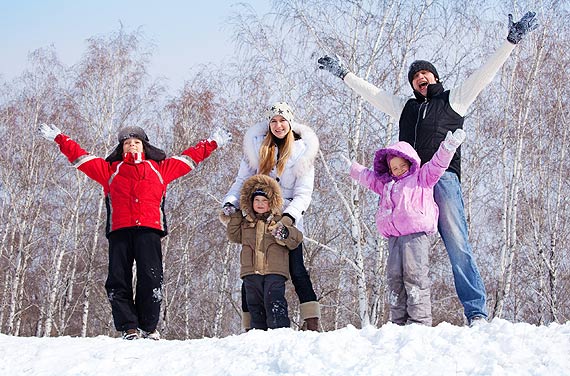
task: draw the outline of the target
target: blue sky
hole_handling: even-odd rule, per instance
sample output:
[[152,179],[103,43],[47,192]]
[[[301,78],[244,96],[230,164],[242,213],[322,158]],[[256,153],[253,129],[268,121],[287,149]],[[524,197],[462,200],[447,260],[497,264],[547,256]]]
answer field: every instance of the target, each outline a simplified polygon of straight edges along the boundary
[[92,0],[88,1],[74,0],[0,0],[0,33],[3,37],[0,46],[0,75],[5,80],[10,80],[20,74],[26,67],[28,53],[40,47],[54,46],[61,61],[68,66],[77,62],[85,50],[87,37],[106,35],[119,29],[121,22],[128,33],[141,27],[146,39],[155,45],[150,73],[154,76],[163,76],[167,78],[171,87],[181,87],[184,79],[189,77],[192,67],[199,64],[218,61],[232,53],[231,29],[227,24],[228,17],[238,9],[235,5],[239,2],[250,4],[260,15],[269,11],[272,0],[208,0],[204,1],[180,0]]

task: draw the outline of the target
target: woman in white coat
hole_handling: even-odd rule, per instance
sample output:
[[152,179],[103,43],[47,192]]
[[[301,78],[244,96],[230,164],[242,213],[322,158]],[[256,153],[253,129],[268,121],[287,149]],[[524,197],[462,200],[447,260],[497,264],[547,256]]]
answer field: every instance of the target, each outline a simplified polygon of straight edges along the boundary
[[[293,121],[293,112],[286,102],[277,102],[268,108],[266,115],[267,120],[250,127],[244,136],[243,149],[244,155],[235,181],[223,201],[223,210],[225,215],[231,215],[239,205],[239,193],[244,181],[255,174],[265,174],[275,178],[281,187],[284,200],[283,215],[291,218],[298,229],[303,232],[303,216],[310,203],[314,185],[314,162],[320,144],[315,133],[310,127]],[[290,251],[290,273],[292,282],[300,301],[300,313],[306,330],[319,330],[320,308],[309,275],[304,265],[302,244],[294,250]],[[242,286],[242,319],[245,330],[249,329],[250,316],[245,303],[244,291]]]

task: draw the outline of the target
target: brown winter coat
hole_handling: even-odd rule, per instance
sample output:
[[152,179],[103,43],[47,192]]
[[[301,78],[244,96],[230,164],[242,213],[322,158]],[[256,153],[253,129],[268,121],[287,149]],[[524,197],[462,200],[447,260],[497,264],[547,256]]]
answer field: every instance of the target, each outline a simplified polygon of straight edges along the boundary
[[[245,181],[241,190],[240,200],[243,211],[239,210],[231,216],[227,228],[228,239],[233,242],[242,244],[240,259],[241,268],[240,277],[252,274],[277,274],[289,278],[289,250],[295,249],[302,241],[304,235],[292,224],[292,220],[288,216],[282,217],[281,212],[283,201],[278,183],[272,178],[266,175],[254,175]],[[251,196],[256,189],[261,189],[267,193],[270,211],[263,216],[255,215],[253,210]],[[282,241],[277,240],[270,232],[279,220],[289,230],[289,236]]]

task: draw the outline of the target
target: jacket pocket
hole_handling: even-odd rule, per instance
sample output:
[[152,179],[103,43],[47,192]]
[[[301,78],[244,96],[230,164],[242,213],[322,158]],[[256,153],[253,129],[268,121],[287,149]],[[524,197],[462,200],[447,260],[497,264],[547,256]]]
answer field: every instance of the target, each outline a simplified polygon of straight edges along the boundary
[[253,259],[254,253],[252,248],[246,245],[244,245],[240,254],[240,262],[242,266],[253,266]]

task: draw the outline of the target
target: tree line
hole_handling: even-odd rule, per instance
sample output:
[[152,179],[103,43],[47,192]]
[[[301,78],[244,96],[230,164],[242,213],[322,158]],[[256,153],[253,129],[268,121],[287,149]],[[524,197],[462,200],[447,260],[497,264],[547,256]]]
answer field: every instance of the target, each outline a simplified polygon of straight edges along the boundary
[[[313,203],[305,216],[305,257],[322,309],[324,331],[346,326],[381,325],[388,321],[384,272],[387,256],[386,241],[376,233],[374,218],[378,197],[354,184],[343,167],[342,154],[370,166],[375,150],[397,140],[397,120],[384,115],[355,95],[336,78],[317,70],[316,59],[326,53],[338,53],[354,73],[397,95],[411,96],[407,75],[408,64],[415,59],[429,60],[436,66],[446,88],[450,89],[479,67],[507,35],[507,13],[519,16],[528,10],[536,10],[541,27],[520,44],[489,87],[478,98],[464,122],[467,138],[463,148],[462,185],[474,252],[486,286],[490,316],[542,325],[570,319],[570,223],[568,133],[569,89],[564,75],[570,69],[569,4],[550,0],[533,9],[534,4],[493,4],[483,1],[426,1],[412,7],[409,1],[284,0],[275,2],[271,14],[258,15],[248,6],[239,7],[231,21],[235,47],[234,59],[223,64],[195,67],[177,94],[169,94],[164,82],[149,75],[151,49],[140,31],[130,32],[122,28],[110,34],[88,39],[81,59],[71,66],[62,65],[53,48],[39,49],[30,54],[30,68],[11,81],[0,81],[0,161],[0,333],[24,336],[76,336],[115,335],[104,287],[107,270],[107,243],[104,237],[105,211],[101,188],[74,169],[53,144],[41,139],[36,131],[40,122],[54,123],[91,153],[105,158],[116,145],[116,135],[119,128],[135,124],[147,130],[152,142],[173,156],[207,135],[217,125],[225,125],[234,135],[234,143],[213,155],[189,175],[171,184],[165,203],[170,234],[163,241],[165,279],[163,307],[159,329],[165,338],[185,339],[240,333],[239,248],[227,242],[224,229],[217,218],[223,197],[237,172],[244,130],[262,119],[265,106],[280,99],[292,104],[297,120],[314,128],[320,139]],[[462,326],[463,317],[443,243],[434,236],[430,256],[434,324],[445,321]],[[297,299],[289,283],[288,299],[293,326],[300,325]]]

